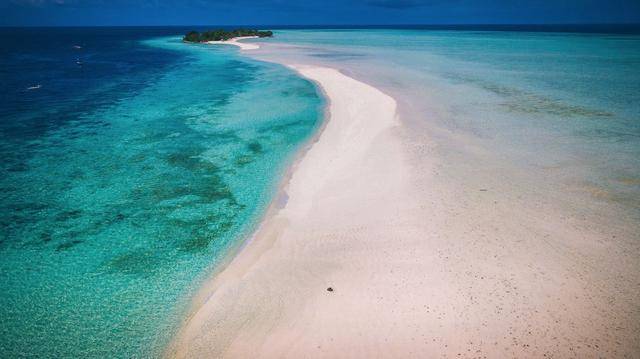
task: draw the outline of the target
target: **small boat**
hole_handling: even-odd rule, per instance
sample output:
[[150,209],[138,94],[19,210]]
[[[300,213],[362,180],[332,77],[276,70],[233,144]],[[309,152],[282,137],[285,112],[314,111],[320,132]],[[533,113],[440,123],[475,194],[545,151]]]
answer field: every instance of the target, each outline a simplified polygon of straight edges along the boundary
[[36,84],[38,85],[28,87],[27,90],[27,91],[39,89],[42,87],[40,84]]
[[81,58],[77,58],[76,63],[77,65],[82,66],[83,62],[79,59]]
[[82,46],[76,45],[74,45],[73,48],[78,49],[82,49]]

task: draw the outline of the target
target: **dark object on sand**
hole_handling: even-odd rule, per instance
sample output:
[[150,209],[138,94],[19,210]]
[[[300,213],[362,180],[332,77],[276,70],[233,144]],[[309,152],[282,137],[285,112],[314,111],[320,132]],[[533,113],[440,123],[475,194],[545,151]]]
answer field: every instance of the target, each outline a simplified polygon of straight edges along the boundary
[[332,287],[328,287],[327,290],[327,291],[332,292],[333,292],[333,288]]

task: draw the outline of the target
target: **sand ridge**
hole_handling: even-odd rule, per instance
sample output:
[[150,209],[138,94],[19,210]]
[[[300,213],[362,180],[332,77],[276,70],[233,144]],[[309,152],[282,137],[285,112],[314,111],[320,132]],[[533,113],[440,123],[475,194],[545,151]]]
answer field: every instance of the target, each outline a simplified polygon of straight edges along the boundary
[[[306,337],[301,349],[324,341],[345,329],[343,312],[361,311],[360,320],[369,321],[358,295],[348,296],[365,282],[351,277],[353,273],[337,271],[344,263],[361,251],[376,251],[376,243],[369,243],[368,235],[382,236],[404,220],[397,217],[404,202],[402,192],[410,199],[401,147],[393,131],[398,125],[395,100],[375,88],[350,78],[333,69],[302,66],[292,66],[305,77],[320,82],[330,101],[329,108],[330,117],[321,135],[296,166],[285,188],[288,200],[282,209],[264,223],[251,242],[215,280],[214,291],[181,332],[174,353],[177,357],[235,356],[278,356],[291,349],[278,333],[289,333],[293,324],[299,322]],[[260,350],[262,341],[275,341],[268,351]],[[346,333],[340,340],[348,340],[354,333]],[[307,330],[315,326],[316,339]],[[282,325],[272,325],[282,320]],[[369,209],[363,214],[362,207]],[[247,335],[252,343],[245,341]]]

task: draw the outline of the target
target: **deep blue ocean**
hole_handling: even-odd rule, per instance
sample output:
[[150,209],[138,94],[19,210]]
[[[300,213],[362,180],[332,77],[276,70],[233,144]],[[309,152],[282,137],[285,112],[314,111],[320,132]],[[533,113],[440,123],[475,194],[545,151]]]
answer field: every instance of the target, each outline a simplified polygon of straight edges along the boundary
[[240,55],[235,47],[186,45],[179,40],[186,29],[166,28],[0,29],[0,264],[0,358],[23,357],[159,357],[184,317],[194,292],[224,255],[244,238],[269,203],[281,173],[298,148],[313,133],[322,115],[322,101],[313,85],[281,66],[254,61]]

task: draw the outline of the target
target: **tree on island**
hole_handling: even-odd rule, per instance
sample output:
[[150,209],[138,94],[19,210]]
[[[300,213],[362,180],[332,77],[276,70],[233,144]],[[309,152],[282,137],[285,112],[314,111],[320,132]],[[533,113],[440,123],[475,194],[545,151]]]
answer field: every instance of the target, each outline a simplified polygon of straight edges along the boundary
[[256,36],[261,38],[266,37],[272,37],[273,35],[272,31],[263,31],[252,29],[237,29],[229,31],[220,29],[200,33],[196,31],[191,31],[183,37],[183,41],[187,42],[198,43],[212,41],[226,41],[238,37]]

